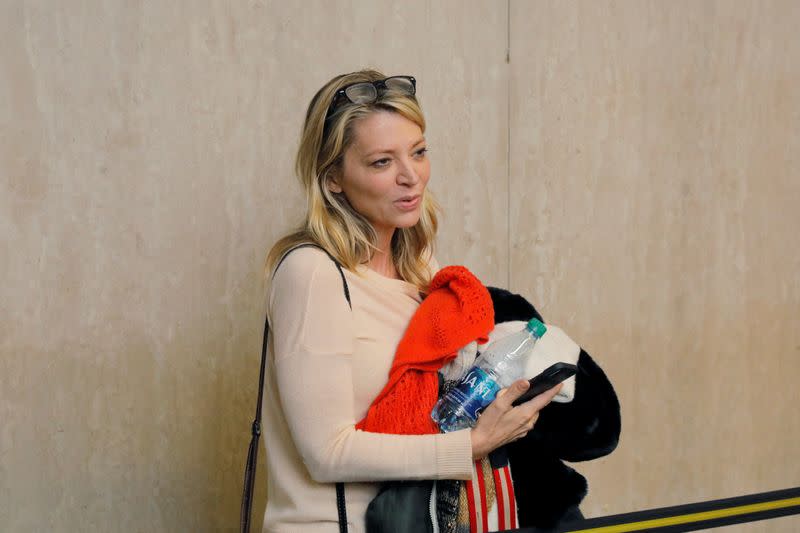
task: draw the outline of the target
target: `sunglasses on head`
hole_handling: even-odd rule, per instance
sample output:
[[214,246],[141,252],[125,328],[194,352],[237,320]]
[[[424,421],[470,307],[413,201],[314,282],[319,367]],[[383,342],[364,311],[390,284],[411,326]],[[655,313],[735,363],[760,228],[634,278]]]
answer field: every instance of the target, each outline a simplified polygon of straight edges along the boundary
[[328,109],[326,116],[326,120],[332,116],[335,111],[343,102],[348,101],[355,104],[367,104],[375,102],[379,96],[388,90],[396,91],[410,96],[414,96],[416,91],[416,79],[411,76],[394,76],[371,82],[359,82],[348,85],[338,90],[335,94]]

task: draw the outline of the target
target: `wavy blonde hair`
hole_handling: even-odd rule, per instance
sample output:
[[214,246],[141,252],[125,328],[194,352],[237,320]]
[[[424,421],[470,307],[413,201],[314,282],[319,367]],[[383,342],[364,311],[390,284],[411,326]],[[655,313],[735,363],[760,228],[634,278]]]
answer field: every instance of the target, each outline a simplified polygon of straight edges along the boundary
[[[342,168],[345,153],[354,141],[356,123],[375,111],[387,111],[397,113],[416,124],[425,132],[425,118],[416,97],[390,90],[383,91],[374,103],[367,104],[344,103],[326,122],[326,114],[332,99],[339,89],[352,83],[377,81],[387,77],[377,70],[367,69],[334,77],[320,89],[312,99],[307,110],[295,163],[295,172],[304,189],[307,201],[307,210],[301,227],[277,241],[269,251],[266,267],[269,274],[288,250],[300,244],[313,243],[328,251],[343,267],[355,272],[357,266],[368,262],[376,248],[376,233],[367,219],[353,209],[343,194],[332,193],[327,186],[331,175]],[[391,256],[400,277],[425,292],[432,276],[427,263],[432,254],[438,224],[437,213],[440,207],[427,189],[423,195],[420,220],[413,227],[396,229],[391,242]]]

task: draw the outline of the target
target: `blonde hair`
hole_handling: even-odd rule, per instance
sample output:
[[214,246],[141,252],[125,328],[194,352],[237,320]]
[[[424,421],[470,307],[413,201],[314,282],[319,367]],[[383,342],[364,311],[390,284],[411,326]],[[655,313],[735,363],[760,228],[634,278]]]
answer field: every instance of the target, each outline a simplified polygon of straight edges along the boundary
[[[344,104],[326,121],[327,111],[334,96],[340,88],[353,83],[378,81],[387,77],[377,70],[367,69],[334,77],[320,89],[312,99],[307,110],[295,163],[295,172],[304,189],[307,201],[307,210],[301,227],[277,241],[269,251],[266,268],[269,274],[287,251],[300,244],[313,243],[330,253],[343,267],[355,272],[357,266],[368,261],[376,249],[376,233],[367,219],[353,209],[343,194],[334,194],[327,187],[329,177],[342,167],[344,154],[354,141],[355,124],[373,112],[386,111],[397,113],[418,125],[424,134],[425,119],[416,97],[388,89],[381,93],[373,104]],[[430,282],[431,273],[428,267],[428,260],[432,254],[438,224],[437,213],[439,206],[428,190],[423,194],[420,219],[413,227],[396,229],[391,242],[391,256],[400,277],[425,292]]]

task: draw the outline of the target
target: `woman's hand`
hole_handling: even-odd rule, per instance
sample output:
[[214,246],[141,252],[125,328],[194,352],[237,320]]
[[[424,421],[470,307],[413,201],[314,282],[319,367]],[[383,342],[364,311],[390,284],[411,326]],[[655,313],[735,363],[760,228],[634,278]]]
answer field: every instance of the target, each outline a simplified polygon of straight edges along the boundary
[[479,418],[475,427],[471,430],[472,450],[473,460],[484,457],[497,448],[503,445],[523,437],[532,429],[539,415],[539,411],[548,404],[561,388],[562,383],[543,393],[513,408],[512,403],[524,393],[530,386],[527,380],[518,380],[509,387],[498,392],[497,397],[483,412]]

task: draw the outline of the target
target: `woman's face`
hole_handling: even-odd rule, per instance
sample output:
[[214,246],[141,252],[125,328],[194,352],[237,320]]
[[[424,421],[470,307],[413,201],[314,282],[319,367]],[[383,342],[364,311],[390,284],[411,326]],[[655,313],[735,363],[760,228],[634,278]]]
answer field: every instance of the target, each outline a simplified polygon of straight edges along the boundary
[[333,193],[344,193],[351,206],[371,223],[383,245],[390,239],[395,229],[411,227],[417,223],[420,217],[423,193],[430,175],[430,164],[427,154],[426,141],[419,126],[396,112],[376,111],[356,123],[354,129],[354,142],[345,152],[340,172],[334,174],[327,185]]

